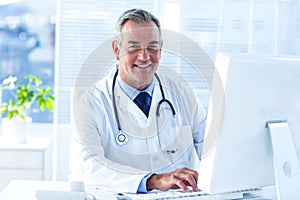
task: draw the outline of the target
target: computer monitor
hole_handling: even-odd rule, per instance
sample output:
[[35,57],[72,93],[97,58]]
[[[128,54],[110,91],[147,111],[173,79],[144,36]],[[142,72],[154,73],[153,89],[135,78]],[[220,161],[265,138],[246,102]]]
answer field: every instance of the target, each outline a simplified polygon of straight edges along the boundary
[[216,63],[215,74],[211,91],[211,100],[208,113],[208,118],[199,172],[198,187],[208,193],[218,193],[249,189],[258,188],[271,185],[280,185],[282,189],[281,193],[292,192],[299,196],[300,174],[299,168],[300,148],[300,58],[290,57],[281,57],[246,55],[228,55],[222,54],[217,57]]

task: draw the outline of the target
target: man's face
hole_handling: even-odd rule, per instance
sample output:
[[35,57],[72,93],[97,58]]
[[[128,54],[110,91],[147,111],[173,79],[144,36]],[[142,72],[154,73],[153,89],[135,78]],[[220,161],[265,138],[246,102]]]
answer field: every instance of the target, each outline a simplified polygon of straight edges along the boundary
[[161,53],[161,49],[162,45],[160,41],[160,36],[158,28],[154,22],[139,24],[129,20],[123,26],[121,30],[121,45],[119,46],[113,41],[113,48],[116,58],[119,62],[119,72],[122,79],[128,84],[140,90],[144,89],[149,86],[149,85],[153,79],[153,76],[158,67]]

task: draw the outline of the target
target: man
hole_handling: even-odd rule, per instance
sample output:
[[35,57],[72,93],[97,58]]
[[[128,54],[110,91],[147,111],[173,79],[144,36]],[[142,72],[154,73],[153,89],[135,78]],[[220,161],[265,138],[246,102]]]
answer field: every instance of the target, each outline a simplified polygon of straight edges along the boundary
[[190,186],[193,191],[197,191],[198,172],[189,168],[189,163],[195,149],[200,159],[206,116],[201,104],[188,86],[179,81],[175,81],[175,74],[171,77],[157,73],[163,44],[159,20],[149,12],[139,9],[132,9],[123,13],[117,23],[117,36],[112,42],[112,47],[115,57],[118,62],[117,66],[110,71],[108,75],[95,84],[89,91],[85,92],[79,101],[75,103],[75,135],[71,146],[70,165],[72,178],[82,180],[89,184],[101,186],[122,192],[134,192],[143,193],[155,189],[164,191],[179,188],[187,192]]

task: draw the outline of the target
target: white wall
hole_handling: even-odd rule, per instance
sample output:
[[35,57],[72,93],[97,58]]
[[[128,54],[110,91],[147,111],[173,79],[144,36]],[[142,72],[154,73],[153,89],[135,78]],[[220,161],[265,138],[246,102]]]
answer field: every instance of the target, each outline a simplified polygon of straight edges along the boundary
[[52,172],[54,181],[68,181],[69,169],[69,162],[68,164],[69,158],[69,145],[72,133],[72,126],[69,124],[60,124],[55,127],[54,135],[53,152],[53,172]]

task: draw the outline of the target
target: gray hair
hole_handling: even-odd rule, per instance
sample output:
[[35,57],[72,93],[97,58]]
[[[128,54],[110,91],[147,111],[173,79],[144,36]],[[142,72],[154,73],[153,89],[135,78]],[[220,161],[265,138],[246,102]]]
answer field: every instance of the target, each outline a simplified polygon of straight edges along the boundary
[[162,41],[161,31],[160,24],[159,20],[152,14],[149,12],[142,9],[132,9],[125,11],[119,18],[117,21],[115,29],[116,29],[116,35],[115,39],[120,46],[121,42],[121,37],[120,39],[121,30],[124,24],[129,20],[131,20],[138,24],[149,23],[153,21],[155,23],[159,30],[160,37],[160,41]]

